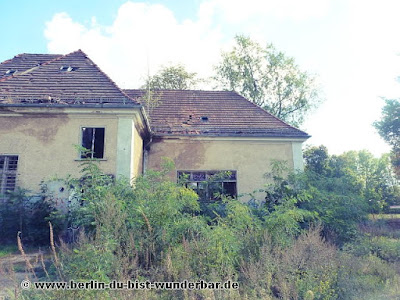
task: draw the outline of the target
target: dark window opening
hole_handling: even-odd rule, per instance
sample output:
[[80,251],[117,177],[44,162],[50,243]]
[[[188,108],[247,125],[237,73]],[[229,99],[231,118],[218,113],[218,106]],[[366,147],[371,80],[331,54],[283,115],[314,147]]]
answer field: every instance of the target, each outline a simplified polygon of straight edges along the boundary
[[223,195],[234,198],[237,196],[237,184],[236,171],[178,171],[178,181],[188,188],[192,189],[197,193],[199,197],[199,201],[206,202],[212,202],[216,201],[221,200],[221,195]]
[[81,152],[81,158],[100,158],[98,159],[104,158],[104,150],[105,132],[105,128],[98,128],[82,127],[82,147],[88,150]]
[[16,186],[17,180],[17,174],[18,156],[14,155],[0,155],[0,198],[2,198],[8,193],[14,191]]

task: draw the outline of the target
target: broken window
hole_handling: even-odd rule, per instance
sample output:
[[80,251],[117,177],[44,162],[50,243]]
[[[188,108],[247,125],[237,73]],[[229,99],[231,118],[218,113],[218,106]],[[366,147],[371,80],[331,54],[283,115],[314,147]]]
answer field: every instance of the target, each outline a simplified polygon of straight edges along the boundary
[[0,155],[0,198],[3,198],[6,194],[15,190],[16,184],[17,173],[18,157],[17,155]]
[[222,195],[228,196],[233,198],[237,196],[237,184],[236,171],[178,171],[178,181],[183,184],[187,187],[193,189],[198,195],[200,201],[205,202],[210,202],[220,200]]
[[105,132],[105,128],[101,128],[83,127],[82,130],[82,142],[81,146],[88,151],[81,151],[81,158],[96,158],[100,159],[104,158],[104,150]]

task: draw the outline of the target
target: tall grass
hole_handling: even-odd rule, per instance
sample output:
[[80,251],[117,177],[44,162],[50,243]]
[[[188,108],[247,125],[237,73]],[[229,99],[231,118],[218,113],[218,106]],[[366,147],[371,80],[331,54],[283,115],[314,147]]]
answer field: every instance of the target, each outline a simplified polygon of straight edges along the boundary
[[399,274],[394,261],[383,255],[373,251],[361,251],[353,244],[340,250],[322,237],[323,224],[315,225],[309,222],[304,226],[309,213],[296,207],[294,199],[276,209],[253,208],[234,199],[223,199],[217,210],[215,206],[208,207],[208,216],[203,214],[193,191],[168,180],[168,167],[161,171],[151,171],[136,180],[133,187],[126,182],[117,182],[101,173],[95,165],[89,163],[84,170],[84,179],[69,182],[75,187],[75,194],[85,205],[75,207],[70,220],[82,229],[76,242],[68,244],[56,239],[50,223],[49,245],[52,255],[51,267],[47,261],[39,261],[35,271],[41,270],[38,280],[69,281],[86,281],[95,280],[109,282],[113,280],[122,281],[131,280],[148,281],[193,281],[224,282],[228,280],[239,282],[239,290],[110,290],[98,291],[82,290],[24,291],[18,295],[19,299],[310,299],[357,299],[361,295],[368,297],[381,293],[391,295],[397,291]]

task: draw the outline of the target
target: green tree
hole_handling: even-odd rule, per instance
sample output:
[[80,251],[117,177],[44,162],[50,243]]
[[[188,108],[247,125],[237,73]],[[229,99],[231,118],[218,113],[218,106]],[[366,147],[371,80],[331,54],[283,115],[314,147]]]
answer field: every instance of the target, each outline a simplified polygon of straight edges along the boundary
[[400,101],[397,99],[385,99],[385,105],[382,110],[382,116],[381,120],[374,123],[374,127],[378,130],[378,132],[381,136],[392,148],[392,163],[394,167],[396,174],[400,177]]
[[318,147],[313,147],[309,148],[304,151],[304,157],[306,165],[306,168],[315,172],[319,174],[324,174],[326,173],[328,168],[329,158],[328,149],[324,146],[322,145]]
[[163,66],[155,75],[148,77],[145,84],[142,88],[145,88],[151,90],[160,90],[164,89],[177,90],[186,90],[195,88],[197,84],[202,81],[197,77],[197,73],[193,72],[193,73],[187,71],[183,65],[178,64],[178,65],[167,66]]
[[362,150],[360,151],[349,151],[339,156],[343,160],[342,172],[360,188],[360,194],[368,205],[371,212],[379,212],[389,204],[392,203],[396,203],[399,196],[397,188],[397,183],[390,166],[390,161],[388,155],[383,155],[378,158],[374,157],[369,151]]
[[339,179],[346,184],[346,188],[359,197],[368,205],[370,213],[380,211],[389,204],[397,203],[399,200],[399,190],[397,185],[397,181],[391,170],[389,157],[386,153],[379,158],[374,157],[368,150],[354,151],[349,151],[339,155],[329,155],[325,146],[311,147],[304,152],[304,156],[306,164],[306,171],[312,172],[322,178],[327,182]]
[[302,124],[305,116],[312,108],[317,106],[321,99],[315,81],[315,77],[306,72],[300,70],[293,58],[288,57],[282,52],[276,50],[271,43],[264,48],[249,38],[244,36],[239,35],[235,38],[236,44],[231,51],[222,53],[222,60],[215,68],[217,75],[213,78],[225,88],[237,92],[254,103],[270,112],[279,118],[293,125],[298,126]]

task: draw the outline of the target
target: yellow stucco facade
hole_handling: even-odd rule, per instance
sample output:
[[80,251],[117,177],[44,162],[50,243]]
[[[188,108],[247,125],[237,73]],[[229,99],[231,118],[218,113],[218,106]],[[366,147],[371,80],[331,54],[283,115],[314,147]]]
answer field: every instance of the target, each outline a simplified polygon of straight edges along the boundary
[[[301,145],[304,139],[253,137],[238,137],[154,136],[151,142],[144,145],[143,137],[146,136],[145,122],[142,118],[143,114],[137,108],[125,109],[84,108],[4,107],[0,109],[0,155],[18,155],[17,185],[34,193],[38,193],[40,182],[68,176],[79,177],[82,160],[76,146],[82,144],[82,127],[97,128],[104,128],[104,157],[98,161],[104,173],[116,175],[117,178],[127,178],[131,181],[142,173],[143,169],[159,169],[163,157],[168,157],[174,161],[176,168],[171,174],[172,181],[177,181],[177,171],[237,171],[237,195],[248,194],[264,187],[267,181],[263,175],[271,171],[271,160],[285,161],[290,168],[302,169],[302,158]],[[263,195],[255,193],[256,198],[262,199]],[[250,198],[244,195],[240,200],[245,201]]]
[[[270,138],[220,137],[166,137],[153,139],[148,155],[148,168],[153,169],[159,169],[163,157],[168,157],[174,161],[176,169],[171,174],[172,179],[176,181],[177,171],[225,171],[229,170],[237,172],[237,191],[238,195],[247,194],[264,187],[267,181],[263,175],[271,171],[271,161],[274,160],[286,161],[287,165],[293,169],[302,169],[302,159],[301,146],[302,140]],[[240,200],[245,201],[250,198],[247,196],[242,196]],[[264,195],[255,193],[256,198],[262,198]]]
[[[141,159],[142,138],[140,133],[143,129],[138,110],[134,108],[130,109],[66,108],[39,108],[9,107],[0,109],[0,155],[18,155],[17,186],[28,189],[33,193],[38,192],[40,181],[52,179],[56,177],[64,178],[68,175],[79,176],[81,160],[80,153],[74,145],[81,145],[81,137],[82,127],[97,127],[105,129],[104,144],[104,156],[99,162],[101,168],[105,173],[115,175],[119,177],[134,177],[141,173],[142,164]],[[124,134],[132,137],[131,144],[125,145]],[[120,119],[128,120],[122,126]],[[124,151],[120,151],[122,147]]]

